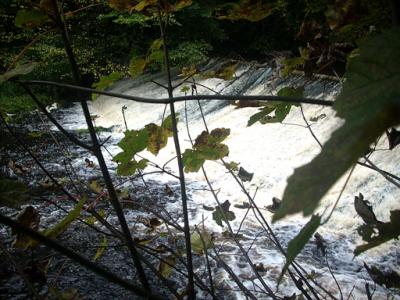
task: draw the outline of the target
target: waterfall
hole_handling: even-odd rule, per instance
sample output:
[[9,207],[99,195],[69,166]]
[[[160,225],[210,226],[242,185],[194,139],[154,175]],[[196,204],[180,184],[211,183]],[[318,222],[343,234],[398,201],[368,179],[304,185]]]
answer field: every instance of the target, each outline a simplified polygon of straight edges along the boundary
[[[282,124],[278,123],[264,125],[257,123],[247,128],[248,118],[258,111],[256,107],[237,108],[226,101],[212,101],[200,100],[209,129],[223,127],[231,129],[231,134],[225,142],[229,148],[228,161],[234,161],[254,175],[253,180],[245,185],[253,195],[258,187],[255,201],[261,209],[270,204],[273,197],[281,198],[286,185],[286,181],[296,168],[307,163],[320,152],[320,147],[307,128],[299,107],[292,107],[291,111]],[[399,272],[398,257],[398,241],[392,241],[353,259],[353,249],[362,242],[355,229],[363,222],[354,210],[354,197],[361,192],[372,205],[379,220],[388,221],[390,210],[398,208],[399,189],[373,170],[357,165],[331,219],[318,230],[328,244],[330,263],[346,296],[354,288],[355,298],[365,294],[364,284],[369,275],[364,271],[360,272],[364,261],[385,268],[389,266]],[[276,76],[277,70],[267,66],[256,66],[249,64],[240,64],[233,79],[205,78],[195,80],[198,94],[213,94],[213,91],[224,94],[268,95],[275,94],[282,87],[304,85],[306,97],[334,100],[341,87],[340,81],[316,80],[309,81],[299,75],[283,79]],[[168,116],[169,108],[162,104],[145,104],[101,95],[91,106],[92,113],[98,116],[96,125],[105,127],[116,126],[113,135],[109,142],[109,151],[114,154],[120,151],[116,144],[123,137],[124,125],[121,109],[126,106],[125,114],[129,129],[139,129],[151,122],[160,124],[165,109]],[[191,225],[200,224],[204,215],[206,226],[212,232],[220,232],[226,229],[215,224],[209,211],[203,210],[203,205],[210,206],[216,205],[208,191],[202,173],[186,173],[190,206]],[[136,80],[126,79],[115,84],[112,91],[126,94],[157,99],[167,97],[166,90],[152,81],[165,85],[164,74],[146,75]],[[317,138],[323,143],[330,137],[331,133],[344,122],[335,116],[333,108],[303,104],[304,114]],[[214,188],[219,190],[220,199],[229,200],[233,207],[247,200],[231,177],[219,163],[206,161],[205,166]],[[250,252],[257,262],[262,262],[274,271],[269,275],[272,283],[281,269],[284,260],[265,238],[260,238]],[[384,170],[396,174],[400,155],[400,147],[387,152],[388,143],[384,135],[377,143],[376,150],[369,159]],[[324,261],[315,256],[315,246],[311,240],[299,256],[299,261],[315,272],[317,276],[335,291],[335,286]],[[273,224],[274,230],[285,246],[308,220],[299,215],[295,215]],[[191,101],[186,104],[190,135],[194,138],[205,130],[197,101]],[[318,213],[329,211],[336,200],[346,178],[347,172],[330,190],[322,200]],[[191,148],[185,122],[185,103],[181,102],[176,104],[179,115],[178,131],[182,149]],[[162,165],[175,156],[173,142],[171,138],[167,147],[161,150],[157,157],[147,152],[142,153],[145,158]],[[250,239],[260,230],[255,218],[249,215],[244,223],[243,234]],[[237,228],[247,210],[232,208],[237,218],[231,223]],[[165,174],[156,176],[152,179],[174,185],[179,184]],[[177,172],[176,159],[168,164],[169,170]],[[375,295],[377,299],[385,296],[384,292],[378,289]],[[179,202],[171,203],[171,209],[180,210]],[[233,270],[242,275],[247,271],[238,267]],[[262,209],[267,220],[271,219],[271,213]],[[181,96],[185,93],[177,88],[174,96]],[[174,84],[178,84],[181,78],[175,73]],[[215,61],[207,67],[211,69],[218,65]],[[250,240],[242,242],[248,246],[252,244]],[[108,160],[111,168],[116,165]]]

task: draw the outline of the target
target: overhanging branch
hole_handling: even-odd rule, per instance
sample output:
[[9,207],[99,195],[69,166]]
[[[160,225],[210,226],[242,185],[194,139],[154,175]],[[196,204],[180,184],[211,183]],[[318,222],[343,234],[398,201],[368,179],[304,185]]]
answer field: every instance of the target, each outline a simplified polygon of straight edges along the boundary
[[267,95],[192,95],[169,98],[164,98],[156,99],[140,97],[105,91],[101,91],[89,88],[68,84],[49,81],[33,80],[20,80],[15,82],[32,85],[47,85],[61,87],[69,89],[81,91],[100,95],[104,95],[148,104],[168,104],[178,102],[196,100],[204,100],[219,101],[223,100],[232,101],[240,100],[247,101],[264,101],[283,102],[300,103],[327,106],[332,106],[334,102],[333,101],[310,98],[287,97]]

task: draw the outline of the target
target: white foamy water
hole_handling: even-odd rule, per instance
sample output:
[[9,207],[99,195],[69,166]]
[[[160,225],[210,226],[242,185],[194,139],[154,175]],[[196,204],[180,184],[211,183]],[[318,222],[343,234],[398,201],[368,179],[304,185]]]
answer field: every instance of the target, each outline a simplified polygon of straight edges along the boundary
[[[265,218],[270,222],[272,214],[263,208],[271,203],[272,196],[281,198],[288,178],[296,168],[307,163],[320,152],[320,147],[306,127],[299,107],[294,107],[282,124],[274,124],[246,126],[250,116],[257,112],[257,108],[236,109],[224,101],[200,101],[209,130],[220,127],[231,128],[231,133],[225,142],[230,150],[227,161],[234,161],[254,175],[252,181],[244,184],[252,196],[258,187],[255,203],[261,208]],[[378,173],[370,169],[357,165],[334,213],[329,222],[318,229],[328,245],[328,257],[329,264],[339,283],[344,298],[365,299],[365,282],[373,284],[363,266],[363,262],[377,266],[382,269],[400,272],[398,242],[390,242],[357,257],[353,257],[353,249],[362,242],[356,231],[357,226],[363,223],[354,210],[354,197],[361,192],[372,205],[379,221],[389,221],[390,210],[397,209],[400,190]],[[217,78],[197,80],[198,83],[223,94],[274,94],[283,86],[305,84],[305,96],[333,101],[341,86],[334,82],[315,81],[306,83],[300,78],[281,80],[273,77],[273,70],[266,68],[252,68],[244,65],[237,73],[235,80],[227,81]],[[91,105],[91,112],[97,115],[96,125],[106,127],[119,125],[108,144],[108,150],[114,155],[120,151],[116,144],[123,136],[124,125],[121,109],[126,106],[126,118],[129,129],[140,129],[146,124],[153,122],[160,124],[165,106],[137,103],[120,99],[101,96]],[[285,260],[264,235],[258,222],[251,211],[244,221],[241,232],[245,238],[241,241],[255,264],[263,263],[267,270],[263,275],[267,283],[275,289],[278,277]],[[188,187],[191,226],[199,224],[205,218],[205,227],[211,232],[220,233],[227,228],[218,226],[212,219],[212,212],[203,209],[203,205],[217,206],[209,191],[202,172],[185,174]],[[231,223],[234,230],[238,228],[247,210],[232,207],[248,200],[228,172],[217,162],[205,162],[205,168],[214,188],[219,191],[218,195],[221,201],[229,200],[236,217]],[[340,299],[339,289],[330,274],[325,258],[318,254],[315,243],[311,240],[299,256],[298,261],[307,271],[315,273],[315,279],[329,291]],[[333,131],[344,122],[337,118],[331,108],[312,105],[303,105],[305,115],[318,139],[324,143]],[[261,286],[252,273],[248,265],[244,264],[242,256],[232,242],[226,242],[226,247],[221,253],[235,273],[248,288],[254,289],[253,282]],[[116,84],[112,91],[142,97],[155,98],[168,97],[164,89],[151,82],[125,80]],[[391,151],[383,150],[388,148],[386,137],[382,137],[370,159],[380,168],[398,175],[400,147]],[[284,246],[296,235],[307,220],[300,215],[295,215],[273,224],[273,228]],[[187,103],[190,134],[193,139],[205,129],[196,100]],[[177,110],[180,114],[178,127],[182,152],[190,146],[185,120],[184,103],[177,103]],[[172,138],[165,149],[156,157],[146,151],[140,154],[161,166],[176,155]],[[320,212],[328,207],[325,217],[336,200],[345,180],[346,174],[329,192],[323,199]],[[215,271],[215,282],[236,288],[235,284],[224,271]],[[288,296],[297,291],[291,281],[285,278],[280,287],[281,294]],[[67,125],[72,128],[84,127],[83,118],[77,113],[73,113]],[[373,299],[387,299],[388,290],[377,286]],[[153,175],[152,179],[170,183],[175,180],[167,175]],[[198,94],[213,94],[210,90],[197,84]],[[168,164],[169,170],[177,174],[177,163],[175,159]],[[168,207],[172,210],[181,209],[178,201]],[[155,80],[163,82],[162,75],[156,75]],[[309,120],[320,116],[316,123]],[[242,299],[238,292],[235,297]],[[184,95],[178,91],[174,95]],[[169,115],[169,107],[165,115]]]

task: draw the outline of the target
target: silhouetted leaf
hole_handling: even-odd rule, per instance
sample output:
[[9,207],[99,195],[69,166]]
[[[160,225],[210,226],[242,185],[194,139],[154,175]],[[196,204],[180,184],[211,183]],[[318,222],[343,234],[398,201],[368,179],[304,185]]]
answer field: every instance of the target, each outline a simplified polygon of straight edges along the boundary
[[229,211],[230,203],[227,199],[224,203],[222,203],[220,207],[218,206],[215,207],[215,210],[212,215],[213,215],[213,219],[219,226],[223,227],[223,221],[225,221],[224,217],[224,215],[227,221],[231,221],[235,219],[236,218],[234,213],[231,211]]
[[344,83],[343,88],[334,105],[338,116],[345,119],[345,123],[334,132],[319,154],[310,163],[295,170],[294,174],[288,179],[288,183],[283,196],[282,206],[273,217],[274,222],[287,215],[302,211],[304,215],[312,215],[320,200],[331,187],[365,152],[369,145],[379,137],[386,128],[394,126],[400,122],[400,91],[399,87],[400,77],[400,60],[396,58],[400,52],[400,30],[392,29],[369,39],[360,46],[360,54],[350,60],[346,74],[347,79]]
[[396,146],[400,144],[400,131],[398,131],[394,128],[390,128],[392,129],[389,131],[387,131],[387,136],[389,144],[389,149],[391,150],[395,148]]
[[247,172],[243,167],[240,167],[239,169],[238,176],[243,182],[250,181],[252,180],[254,173]]
[[284,266],[281,274],[278,281],[280,282],[289,265],[293,262],[295,258],[301,251],[313,235],[316,230],[317,230],[319,226],[322,218],[318,215],[313,215],[309,221],[301,230],[296,237],[291,240],[288,245],[286,258],[286,262]]
[[[363,239],[369,243],[355,247],[354,253],[356,256],[360,254],[365,251],[377,246],[390,240],[398,238],[400,235],[400,210],[395,210],[390,212],[390,222],[385,223],[381,222],[376,225],[378,231],[378,235],[373,231],[369,231],[364,228],[363,235]],[[372,235],[367,236],[368,232]]]
[[266,119],[266,115],[267,116],[272,112],[274,111],[276,107],[274,106],[265,106],[257,113],[251,116],[248,121],[247,125],[248,127],[252,125],[261,120]]
[[19,65],[13,69],[0,75],[0,83],[2,83],[9,80],[9,79],[19,75],[24,75],[29,73],[33,71],[36,65],[36,63],[30,62],[32,63],[22,64],[24,65]]
[[372,280],[378,284],[383,285],[387,288],[395,288],[399,289],[400,287],[400,278],[399,274],[392,270],[390,271],[382,271],[378,269],[378,268],[374,266],[370,266],[370,268],[364,261],[364,266],[369,274]]
[[369,205],[368,201],[364,200],[363,196],[360,192],[359,196],[355,196],[354,206],[357,213],[363,220],[366,224],[371,225],[375,225],[379,223],[372,209],[372,206]]

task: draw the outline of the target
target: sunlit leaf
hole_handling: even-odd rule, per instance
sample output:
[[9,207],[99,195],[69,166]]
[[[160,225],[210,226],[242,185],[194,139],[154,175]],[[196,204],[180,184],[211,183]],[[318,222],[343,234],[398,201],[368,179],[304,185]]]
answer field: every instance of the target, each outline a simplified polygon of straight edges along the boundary
[[220,205],[222,206],[217,206],[216,205],[215,210],[212,215],[213,216],[213,220],[220,226],[223,227],[223,221],[233,221],[236,217],[234,213],[235,212],[229,211],[230,203],[227,199],[225,202]]
[[332,134],[331,138],[327,141],[319,155],[314,158],[310,163],[295,170],[294,174],[289,179],[285,190],[281,207],[273,217],[275,221],[287,215],[302,211],[304,215],[312,215],[320,200],[331,187],[357,160],[386,129],[400,123],[400,60],[398,59],[400,51],[400,30],[392,29],[365,41],[361,44],[359,54],[351,59],[348,65],[343,90],[335,102],[334,106],[338,116],[345,119],[345,123]]
[[96,252],[94,258],[93,256],[93,261],[95,261],[102,256],[107,248],[108,244],[108,239],[104,236],[101,243]]
[[213,130],[209,133],[204,130],[196,139],[193,148],[195,149],[186,149],[182,156],[183,162],[185,168],[185,172],[197,172],[203,165],[206,160],[217,160],[223,158],[229,154],[229,150],[226,145],[221,143],[230,133],[230,129],[222,128],[218,128]]
[[205,230],[200,231],[200,233],[196,231],[191,235],[191,243],[192,251],[197,254],[199,255],[203,255],[205,250],[207,250],[213,246],[213,239],[211,234]]
[[45,15],[42,11],[35,9],[20,9],[17,13],[17,14],[15,18],[15,24],[17,27],[24,28],[34,28],[43,24],[47,21],[49,20],[49,19],[46,14]]
[[29,73],[32,72],[37,64],[32,62],[31,63],[23,64],[24,65],[19,65],[13,69],[0,75],[0,83],[7,81],[12,78],[19,75],[24,75]]
[[313,235],[318,228],[321,222],[321,217],[317,215],[313,215],[309,221],[301,230],[296,237],[291,240],[288,245],[286,256],[286,262],[283,268],[282,272],[278,281],[280,282],[283,276],[287,269],[294,260],[295,258],[301,251]]
[[138,169],[142,170],[146,168],[148,160],[144,159],[141,159],[138,163],[136,160],[132,160],[125,163],[122,163],[117,166],[117,174],[121,176],[130,176],[134,174],[135,174],[136,170]]
[[146,129],[141,129],[143,130],[128,130],[125,132],[125,136],[118,144],[118,146],[124,150],[126,152],[133,154],[135,154],[139,152],[145,150],[148,145],[148,133]]

